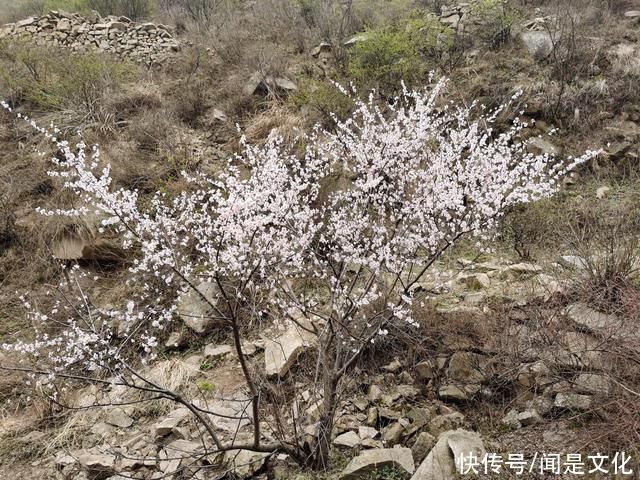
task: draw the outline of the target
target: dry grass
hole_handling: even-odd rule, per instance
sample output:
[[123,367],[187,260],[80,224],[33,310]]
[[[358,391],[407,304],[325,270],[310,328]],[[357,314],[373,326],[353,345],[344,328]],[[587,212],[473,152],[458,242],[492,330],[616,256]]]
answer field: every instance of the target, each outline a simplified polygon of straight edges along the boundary
[[246,135],[249,141],[253,143],[258,143],[263,142],[269,139],[278,137],[282,138],[287,145],[291,145],[295,142],[297,138],[303,134],[301,118],[283,108],[275,108],[268,111],[261,113],[250,119],[246,127]]

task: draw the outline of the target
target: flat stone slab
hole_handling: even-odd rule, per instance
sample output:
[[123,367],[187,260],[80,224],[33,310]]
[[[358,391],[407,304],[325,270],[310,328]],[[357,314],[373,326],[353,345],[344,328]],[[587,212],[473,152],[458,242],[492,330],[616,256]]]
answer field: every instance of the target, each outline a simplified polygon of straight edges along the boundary
[[352,459],[343,472],[339,475],[339,480],[355,480],[367,478],[370,473],[380,470],[386,467],[394,467],[402,469],[409,474],[413,474],[415,468],[411,449],[407,448],[393,448],[391,449],[374,449],[365,451]]

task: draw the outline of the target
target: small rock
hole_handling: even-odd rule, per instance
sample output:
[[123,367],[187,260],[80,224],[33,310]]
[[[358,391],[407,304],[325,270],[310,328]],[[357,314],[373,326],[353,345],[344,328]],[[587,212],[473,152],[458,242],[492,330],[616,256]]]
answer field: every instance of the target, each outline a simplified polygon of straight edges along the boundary
[[425,459],[429,452],[433,447],[436,441],[436,438],[428,432],[421,432],[416,439],[411,449],[413,456],[415,462],[419,464]]
[[256,478],[252,476],[262,468],[266,460],[271,454],[267,453],[253,452],[246,450],[239,451],[228,451],[225,455],[236,474],[237,474],[242,478]]
[[315,58],[319,57],[322,53],[327,53],[331,52],[332,48],[331,44],[330,44],[326,42],[322,42],[311,50],[311,55]]
[[574,381],[574,389],[576,393],[607,396],[610,392],[612,383],[610,379],[604,375],[585,373],[578,376]]
[[274,339],[267,339],[265,342],[265,369],[268,376],[284,376],[290,369],[302,353],[312,347],[315,343],[315,339],[313,335],[303,330],[297,326],[292,326],[283,334]]
[[216,323],[214,317],[214,308],[218,301],[219,289],[214,283],[208,282],[203,282],[196,286],[197,291],[190,290],[180,298],[177,305],[178,313],[184,323],[196,333],[205,333]]
[[471,352],[455,352],[450,358],[447,370],[447,378],[456,382],[477,384],[483,382],[486,378],[485,371],[489,360],[487,357]]
[[178,427],[181,422],[189,416],[189,411],[185,408],[178,408],[172,412],[166,417],[162,420],[154,425],[152,428],[155,437],[158,438],[167,436],[172,433],[174,429]]
[[522,425],[518,419],[518,412],[516,409],[512,409],[502,418],[501,422],[505,425],[512,428],[518,429],[522,427]]
[[439,387],[438,394],[439,398],[445,401],[460,402],[464,402],[470,400],[474,395],[480,391],[480,386],[470,384],[462,386],[454,384],[447,384]]
[[591,308],[587,305],[583,303],[577,303],[569,306],[566,311],[568,318],[579,326],[590,331],[595,331],[613,327],[618,323],[617,317],[599,312]]
[[523,426],[527,426],[539,423],[541,423],[543,420],[540,414],[535,410],[527,410],[517,414],[517,419]]
[[525,31],[520,34],[520,38],[526,47],[530,55],[531,55],[538,61],[545,59],[551,54],[554,48],[553,40],[548,32],[544,31]]
[[388,364],[382,367],[383,370],[390,373],[395,373],[402,369],[402,365],[396,358],[395,360]]
[[19,438],[19,441],[23,443],[34,443],[38,442],[47,436],[44,432],[43,432],[35,430]]
[[611,190],[610,187],[606,186],[601,186],[603,187],[599,187],[596,192],[596,196],[598,199],[602,199],[606,197],[610,191]]
[[627,18],[640,18],[640,10],[632,10],[631,11],[627,11],[623,14]]
[[575,255],[565,255],[560,257],[559,262],[563,267],[567,268],[571,268],[580,270],[584,270],[587,266],[587,261],[582,257]]
[[222,345],[210,344],[205,347],[204,352],[204,356],[207,358],[212,358],[223,357],[233,352],[233,347],[230,345]]
[[431,360],[427,360],[419,363],[415,365],[414,369],[417,375],[420,380],[427,381],[433,379],[436,375],[436,368]]
[[458,412],[454,412],[435,416],[431,421],[429,427],[429,433],[437,437],[442,433],[446,431],[456,429],[462,426],[465,417],[462,413]]
[[367,396],[368,400],[372,403],[378,403],[381,399],[383,395],[383,393],[379,386],[373,384],[371,385],[370,385],[368,389]]
[[350,431],[343,434],[337,436],[333,441],[333,445],[340,446],[350,448],[354,448],[360,445],[362,440],[360,436],[356,433],[352,431]]
[[78,455],[78,462],[91,473],[95,475],[102,475],[109,472],[116,473],[114,470],[116,459],[115,455],[101,454],[85,453]]
[[399,444],[404,430],[403,426],[400,422],[396,422],[391,424],[384,429],[382,433],[382,437],[385,443],[385,445],[390,447]]
[[557,393],[554,404],[555,408],[582,411],[587,411],[591,408],[592,402],[592,397],[588,395],[583,395],[572,393]]
[[109,412],[106,419],[106,423],[120,428],[127,428],[131,426],[134,422],[132,418],[128,415],[120,408],[116,408]]
[[165,343],[165,348],[181,348],[187,345],[187,337],[182,331],[176,331],[171,333]]
[[371,427],[363,426],[359,426],[358,429],[358,434],[360,438],[360,439],[364,440],[368,438],[374,439],[381,433],[376,429]]

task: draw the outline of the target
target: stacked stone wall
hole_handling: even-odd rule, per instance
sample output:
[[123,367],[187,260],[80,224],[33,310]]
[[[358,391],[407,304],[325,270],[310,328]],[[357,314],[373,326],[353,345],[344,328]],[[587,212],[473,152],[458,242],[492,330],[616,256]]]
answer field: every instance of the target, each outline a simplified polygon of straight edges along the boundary
[[0,27],[0,38],[22,37],[31,39],[37,44],[67,47],[76,52],[97,51],[114,54],[138,62],[150,65],[159,64],[174,52],[179,50],[180,46],[167,26],[151,23],[136,23],[125,17],[110,16],[103,18],[96,13],[86,17],[71,13],[52,11],[40,17],[32,17]]

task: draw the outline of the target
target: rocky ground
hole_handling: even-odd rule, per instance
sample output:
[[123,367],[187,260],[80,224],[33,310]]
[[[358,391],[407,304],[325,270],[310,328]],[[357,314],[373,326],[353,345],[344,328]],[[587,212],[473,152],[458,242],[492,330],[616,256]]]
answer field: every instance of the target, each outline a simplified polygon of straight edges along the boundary
[[[496,299],[521,313],[514,319],[503,319],[492,334],[485,334],[484,344],[474,344],[464,332],[446,334],[427,358],[410,361],[399,353],[391,362],[363,371],[351,381],[353,395],[341,402],[332,444],[346,464],[332,475],[341,479],[364,478],[384,465],[398,477],[425,480],[451,478],[461,452],[494,453],[508,459],[508,453],[560,453],[566,463],[566,453],[583,454],[586,466],[590,442],[575,422],[596,413],[597,407],[615,397],[621,389],[612,376],[608,345],[636,344],[636,329],[614,315],[600,313],[579,302],[558,313],[554,325],[542,330],[530,311],[540,308],[553,309],[553,297],[563,294],[563,284],[544,271],[576,272],[584,268],[579,258],[564,255],[554,264],[509,263],[499,259],[477,262],[460,259],[461,275],[441,264],[439,292],[430,298],[440,322],[455,322],[456,317],[473,315],[479,323],[499,314],[494,310]],[[208,444],[188,410],[165,402],[160,405],[129,406],[77,411],[56,428],[34,430],[30,414],[4,416],[1,430],[13,453],[34,450],[48,453],[30,464],[44,478],[129,478],[158,478],[182,468],[191,475],[184,478],[220,478],[221,472],[210,466],[210,460],[193,460]],[[170,358],[153,364],[145,373],[154,380],[168,382],[178,389],[215,384],[215,393],[202,393],[202,400],[210,410],[234,416],[245,412],[248,402],[237,359],[230,344],[208,344],[202,349],[185,349],[184,334],[176,330],[166,341],[166,348],[175,352]],[[313,341],[295,329],[262,333],[253,341],[246,341],[245,353],[263,362],[266,375],[272,379],[295,375],[305,354],[314,349]],[[287,456],[245,452],[225,453],[227,468],[246,478],[307,478],[309,474],[297,471]],[[304,413],[304,434],[312,440],[321,409],[321,397],[301,384],[296,399],[297,408]],[[119,387],[104,391],[91,387],[75,395],[75,407],[124,402],[136,394]],[[250,417],[240,420],[210,416],[217,430],[226,437],[250,435]],[[191,314],[204,305],[192,300],[183,308]],[[504,462],[499,478],[517,478]],[[508,386],[510,393],[499,393]],[[568,474],[558,478],[574,478]]]

